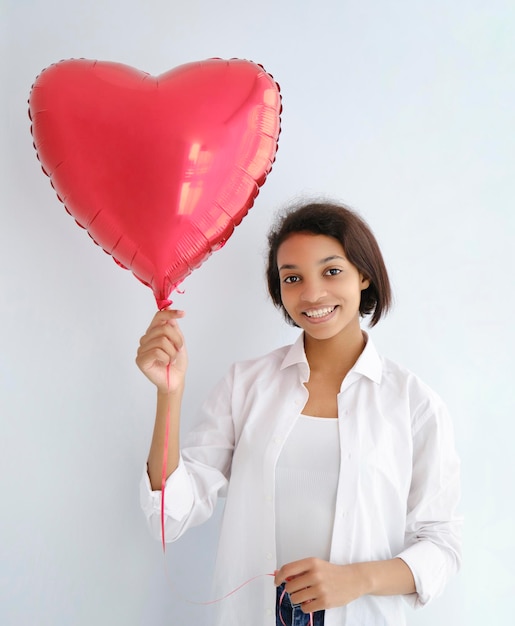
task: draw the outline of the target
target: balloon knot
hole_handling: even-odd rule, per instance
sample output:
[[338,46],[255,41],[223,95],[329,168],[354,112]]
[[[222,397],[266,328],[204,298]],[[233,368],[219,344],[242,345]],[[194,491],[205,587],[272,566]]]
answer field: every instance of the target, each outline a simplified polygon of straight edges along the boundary
[[172,305],[173,301],[168,299],[158,299],[157,302],[158,309],[161,311],[166,309],[170,307]]

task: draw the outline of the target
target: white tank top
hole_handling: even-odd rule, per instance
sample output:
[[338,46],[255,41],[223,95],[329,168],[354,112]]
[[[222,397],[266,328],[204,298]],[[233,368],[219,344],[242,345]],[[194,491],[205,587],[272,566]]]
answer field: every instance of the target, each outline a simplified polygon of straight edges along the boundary
[[276,467],[276,488],[275,495],[277,566],[307,557],[316,557],[329,560],[340,462],[340,451],[338,419],[313,417],[300,415],[281,452]]

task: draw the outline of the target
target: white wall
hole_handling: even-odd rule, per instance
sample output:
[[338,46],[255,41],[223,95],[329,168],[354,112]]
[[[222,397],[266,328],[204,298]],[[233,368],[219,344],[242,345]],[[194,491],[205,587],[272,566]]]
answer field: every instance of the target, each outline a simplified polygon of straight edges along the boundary
[[[213,610],[190,606],[171,592],[160,545],[150,538],[139,508],[137,486],[151,435],[154,392],[133,364],[137,343],[155,310],[152,293],[100,251],[66,214],[37,163],[29,131],[27,100],[32,82],[41,69],[62,58],[80,57],[117,61],[157,74],[180,64],[214,56],[246,58],[263,64],[282,86],[284,112],[277,163],[255,206],[226,246],[185,281],[186,292],[174,301],[188,312],[184,325],[191,356],[187,408],[190,413],[231,361],[263,352],[294,337],[267,299],[262,274],[266,232],[275,210],[298,194],[325,194],[350,203],[368,218],[384,250],[396,292],[396,310],[372,335],[383,352],[416,371],[445,398],[454,415],[458,446],[463,460],[465,543],[464,569],[435,604],[409,616],[409,626],[511,624],[515,573],[515,517],[513,439],[514,260],[515,124],[515,6],[511,0],[260,0],[177,1],[152,0],[1,0],[0,275],[1,279],[0,422],[0,623],[4,625],[206,625]],[[166,559],[173,584],[182,594],[207,601],[218,519],[167,548]]]

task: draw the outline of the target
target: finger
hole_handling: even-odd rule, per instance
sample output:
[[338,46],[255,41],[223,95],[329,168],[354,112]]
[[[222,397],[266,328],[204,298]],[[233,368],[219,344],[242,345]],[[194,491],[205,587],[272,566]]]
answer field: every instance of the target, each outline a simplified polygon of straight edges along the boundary
[[[156,360],[164,362],[167,364],[175,360],[178,354],[183,349],[183,342],[181,338],[176,336],[170,338],[163,334],[152,339],[149,339],[142,343],[138,349],[137,354],[137,359],[146,362]],[[162,357],[164,355],[164,360]]]
[[303,612],[307,614],[313,613],[317,611],[323,610],[327,608],[319,599],[310,600],[300,604],[300,607]]
[[137,365],[143,370],[145,371],[150,368],[155,364],[160,364],[165,366],[171,364],[175,357],[168,352],[160,348],[154,348],[153,350],[145,351],[138,354],[136,360]]
[[291,580],[295,577],[294,569],[291,564],[287,564],[289,565],[285,565],[275,572],[275,577],[274,581],[277,587],[284,582]]
[[287,574],[286,574],[285,570],[286,566],[284,566],[280,568],[280,569],[275,571],[274,583],[276,587],[277,586],[281,585],[282,583],[286,581]]
[[157,326],[162,326],[163,324],[170,323],[174,324],[176,320],[183,318],[185,315],[185,311],[177,309],[166,310],[158,311],[154,316],[151,322],[147,331]]
[[154,319],[159,319],[157,320],[165,319],[163,320],[181,318],[185,316],[185,311],[180,309],[164,309],[166,310],[159,311],[154,315]]
[[307,572],[312,565],[314,559],[306,558],[283,565],[275,574],[276,586],[294,579]]
[[311,587],[305,587],[295,592],[288,592],[290,596],[292,603],[301,605],[306,604],[311,604],[316,598],[315,590]]
[[179,352],[184,348],[184,339],[181,333],[177,330],[167,326],[151,331],[141,338],[137,353],[137,357],[144,357],[152,354],[153,350],[161,350],[167,354],[170,359],[175,358]]
[[159,326],[151,327],[144,336],[140,338],[140,346],[145,347],[156,343],[164,339],[169,341],[171,345],[175,346],[177,350],[180,350],[184,344],[184,337],[178,327],[166,323]]
[[[294,577],[288,578],[285,587],[286,591],[291,595],[298,593],[310,587],[311,583],[309,576],[305,574]],[[300,603],[301,599],[297,602]]]

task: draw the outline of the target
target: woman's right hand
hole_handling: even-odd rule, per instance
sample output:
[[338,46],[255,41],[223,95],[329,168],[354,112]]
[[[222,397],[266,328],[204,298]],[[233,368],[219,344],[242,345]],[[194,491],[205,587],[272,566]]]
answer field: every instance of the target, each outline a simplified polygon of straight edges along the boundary
[[145,334],[141,339],[136,358],[136,364],[143,373],[158,389],[159,393],[167,394],[182,391],[187,367],[187,354],[184,339],[179,327],[177,320],[184,316],[184,311],[176,310],[163,310],[156,314]]

